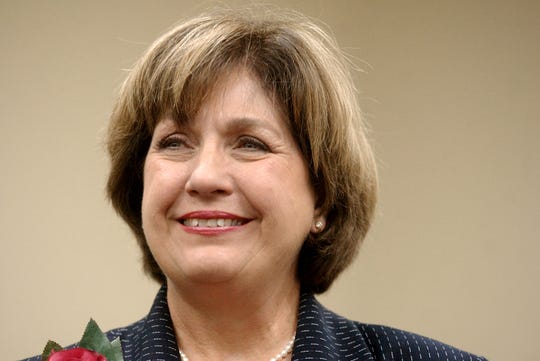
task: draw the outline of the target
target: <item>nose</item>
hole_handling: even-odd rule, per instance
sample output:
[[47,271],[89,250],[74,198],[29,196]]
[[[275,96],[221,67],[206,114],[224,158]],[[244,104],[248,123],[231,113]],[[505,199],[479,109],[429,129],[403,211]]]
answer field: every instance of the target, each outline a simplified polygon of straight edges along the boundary
[[190,168],[190,173],[186,182],[185,187],[187,193],[193,196],[204,196],[227,195],[232,192],[232,181],[228,169],[228,165],[227,158],[223,151],[214,146],[200,147],[198,154],[191,160],[192,164]]

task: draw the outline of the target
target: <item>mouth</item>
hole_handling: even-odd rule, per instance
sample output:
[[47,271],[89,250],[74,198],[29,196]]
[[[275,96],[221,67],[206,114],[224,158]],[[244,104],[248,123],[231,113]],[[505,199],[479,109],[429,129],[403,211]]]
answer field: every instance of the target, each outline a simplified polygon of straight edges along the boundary
[[187,227],[206,228],[217,228],[224,227],[239,226],[247,223],[247,220],[240,219],[220,218],[213,218],[209,219],[199,218],[186,218],[184,219],[180,219],[180,223]]
[[197,211],[193,212],[190,212],[182,216],[177,220],[184,226],[192,228],[220,228],[241,226],[249,222],[250,220],[237,215],[221,211]]

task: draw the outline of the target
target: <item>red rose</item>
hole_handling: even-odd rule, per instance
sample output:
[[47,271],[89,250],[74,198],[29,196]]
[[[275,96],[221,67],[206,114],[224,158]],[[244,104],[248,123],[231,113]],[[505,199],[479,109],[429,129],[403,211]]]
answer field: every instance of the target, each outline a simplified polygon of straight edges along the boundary
[[73,348],[75,349],[63,350],[55,352],[53,351],[49,357],[47,361],[107,361],[107,359],[102,355],[94,351],[89,350],[84,348]]

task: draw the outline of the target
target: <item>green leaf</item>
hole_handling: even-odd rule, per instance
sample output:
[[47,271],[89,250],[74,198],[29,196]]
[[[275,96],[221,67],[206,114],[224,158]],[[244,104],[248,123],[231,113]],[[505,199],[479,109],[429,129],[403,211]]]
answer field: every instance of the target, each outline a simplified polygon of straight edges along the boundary
[[55,352],[63,350],[62,346],[57,343],[53,341],[49,340],[46,345],[41,356],[41,360],[43,361],[47,361],[49,358],[52,352]]
[[101,350],[108,348],[109,342],[107,338],[103,333],[97,324],[92,318],[87,325],[81,340],[79,346],[85,348],[101,353]]
[[[110,359],[111,361],[123,361],[123,356],[122,351],[120,338],[116,338],[111,342],[112,354],[111,358]],[[108,357],[107,360],[109,360],[109,359]]]
[[119,338],[110,343],[106,335],[101,330],[97,324],[92,318],[88,323],[82,338],[79,344],[79,346],[99,353],[106,357],[107,361],[123,361],[121,346]]

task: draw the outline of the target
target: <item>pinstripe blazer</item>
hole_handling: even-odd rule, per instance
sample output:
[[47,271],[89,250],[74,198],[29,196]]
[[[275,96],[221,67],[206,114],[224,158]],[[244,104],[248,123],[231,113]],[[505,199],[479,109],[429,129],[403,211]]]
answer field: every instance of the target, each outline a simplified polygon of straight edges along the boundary
[[[321,360],[346,361],[376,361],[380,360],[397,361],[435,360],[440,361],[478,361],[487,359],[470,354],[434,340],[411,333],[383,326],[364,324],[348,320],[324,308],[311,294],[303,293],[301,297],[296,335],[292,357],[293,361]],[[141,320],[127,327],[112,330],[106,333],[111,340],[120,336],[125,361],[145,361],[149,360],[180,361],[178,349],[166,299],[166,285],[159,290],[149,314]],[[40,361],[39,356],[26,361]]]

